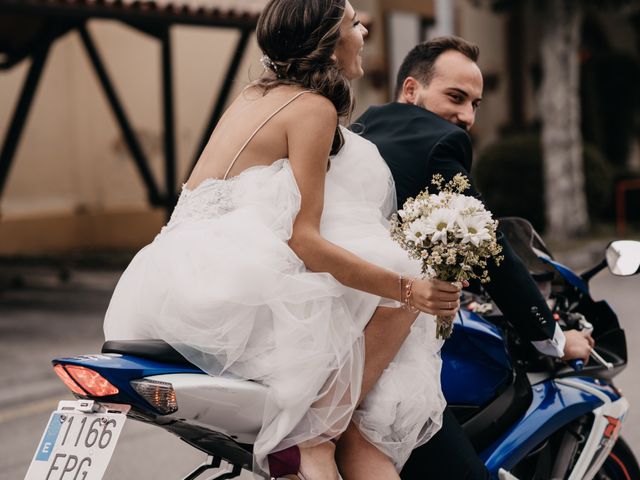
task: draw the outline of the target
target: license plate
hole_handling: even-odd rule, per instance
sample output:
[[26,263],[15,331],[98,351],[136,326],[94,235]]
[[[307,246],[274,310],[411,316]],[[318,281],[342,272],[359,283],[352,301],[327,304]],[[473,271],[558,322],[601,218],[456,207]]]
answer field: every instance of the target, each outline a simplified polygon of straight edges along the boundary
[[61,401],[57,410],[53,412],[26,475],[25,480],[98,480],[102,478],[114,451],[117,441],[126,419],[126,414],[130,407],[126,405],[102,404],[87,400]]

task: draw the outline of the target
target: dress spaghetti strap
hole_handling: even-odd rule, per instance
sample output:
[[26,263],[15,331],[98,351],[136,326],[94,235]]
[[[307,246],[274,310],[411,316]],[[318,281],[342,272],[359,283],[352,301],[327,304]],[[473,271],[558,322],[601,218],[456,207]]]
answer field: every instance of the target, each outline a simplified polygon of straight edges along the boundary
[[241,154],[250,142],[263,126],[270,121],[273,117],[303,94],[313,92],[310,90],[305,90],[298,93],[286,102],[266,118],[254,131],[242,146],[235,156],[231,162],[224,175],[222,180],[226,180],[228,175],[230,171]]

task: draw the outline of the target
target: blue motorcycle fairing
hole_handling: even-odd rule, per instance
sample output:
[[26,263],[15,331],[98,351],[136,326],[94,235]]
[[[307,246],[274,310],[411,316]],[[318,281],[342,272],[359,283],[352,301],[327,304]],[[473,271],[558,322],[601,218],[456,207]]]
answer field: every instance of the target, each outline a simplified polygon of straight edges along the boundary
[[571,285],[578,289],[585,294],[589,294],[589,290],[588,285],[582,278],[566,266],[551,259],[542,256],[538,256],[542,261],[549,264],[554,267],[567,282]]
[[454,322],[454,329],[451,337],[444,343],[441,353],[443,362],[441,376],[443,392],[448,403],[454,405],[461,405],[482,406],[492,400],[513,378],[511,362],[500,330],[494,325],[472,312],[461,310]]
[[133,356],[114,354],[98,354],[94,355],[83,355],[54,359],[51,364],[73,365],[82,366],[94,370],[119,389],[119,393],[111,396],[101,397],[100,401],[115,403],[125,403],[147,412],[156,412],[155,408],[143,399],[131,386],[129,382],[133,380],[157,375],[183,373],[205,373],[195,366],[168,364]]
[[[533,399],[529,408],[523,417],[480,455],[491,474],[495,477],[500,467],[510,471],[529,452],[556,431],[573,420],[595,409],[603,404],[602,399],[592,394],[575,387],[557,383],[552,380],[547,380],[532,387]],[[613,390],[611,386],[603,383],[599,384],[587,377],[570,377],[574,380],[583,382],[591,388],[596,388],[614,401],[621,397],[617,395],[612,396]]]

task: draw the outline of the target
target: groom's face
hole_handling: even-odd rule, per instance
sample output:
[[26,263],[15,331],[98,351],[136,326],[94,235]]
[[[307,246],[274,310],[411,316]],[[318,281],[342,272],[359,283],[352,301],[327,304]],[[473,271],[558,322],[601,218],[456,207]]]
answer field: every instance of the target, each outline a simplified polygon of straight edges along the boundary
[[434,74],[428,85],[422,85],[417,79],[412,103],[427,109],[464,129],[469,130],[473,126],[477,109],[481,101],[483,86],[483,78],[477,64],[461,53],[454,50],[449,50],[441,54],[434,63]]

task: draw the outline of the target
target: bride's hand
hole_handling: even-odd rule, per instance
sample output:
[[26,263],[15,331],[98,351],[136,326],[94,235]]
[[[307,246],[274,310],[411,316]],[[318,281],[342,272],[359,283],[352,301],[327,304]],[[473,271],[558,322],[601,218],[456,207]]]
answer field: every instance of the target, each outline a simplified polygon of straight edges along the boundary
[[[416,278],[413,283],[410,299],[410,305],[422,312],[438,316],[445,316],[449,317],[457,315],[460,305],[460,298],[461,288],[450,282],[434,279],[420,279]],[[464,286],[468,286],[468,282],[464,281]]]

